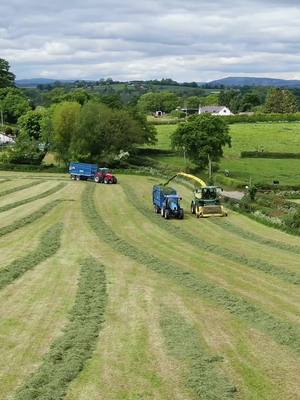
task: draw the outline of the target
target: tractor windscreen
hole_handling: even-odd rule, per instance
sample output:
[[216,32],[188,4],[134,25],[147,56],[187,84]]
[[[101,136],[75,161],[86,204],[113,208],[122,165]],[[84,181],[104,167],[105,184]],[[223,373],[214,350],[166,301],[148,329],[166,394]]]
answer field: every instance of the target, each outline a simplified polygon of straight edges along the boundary
[[216,188],[204,188],[202,191],[202,198],[205,200],[212,200],[216,199],[217,195],[217,193]]

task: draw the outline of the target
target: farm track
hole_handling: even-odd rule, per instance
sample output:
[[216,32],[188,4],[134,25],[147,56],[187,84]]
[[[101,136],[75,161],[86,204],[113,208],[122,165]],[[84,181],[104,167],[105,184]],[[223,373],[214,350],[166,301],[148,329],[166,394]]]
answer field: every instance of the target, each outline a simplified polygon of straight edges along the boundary
[[300,273],[286,270],[259,259],[247,257],[235,253],[231,250],[229,250],[215,244],[211,244],[202,239],[198,239],[198,237],[182,229],[177,225],[167,224],[163,219],[159,218],[140,201],[138,199],[131,187],[127,184],[123,183],[122,187],[130,203],[149,220],[179,239],[193,245],[202,250],[225,258],[234,262],[240,263],[245,266],[259,270],[271,275],[288,283],[292,283],[298,285],[300,284]]
[[20,191],[26,189],[36,186],[46,181],[44,180],[38,179],[40,180],[35,181],[19,186],[14,187],[0,192],[0,197],[6,196]]
[[0,213],[1,213],[23,205],[37,200],[42,199],[51,195],[55,193],[64,188],[67,184],[68,183],[59,183],[59,184],[55,186],[55,187],[48,190],[37,195],[15,202],[7,204],[1,207],[0,208]]
[[41,218],[56,207],[57,206],[63,202],[64,200],[59,199],[55,199],[40,208],[27,216],[24,217],[17,220],[11,224],[0,228],[0,237],[1,237],[25,226],[30,224],[35,221]]
[[93,199],[94,186],[89,186],[83,194],[82,202],[83,206],[83,211],[89,223],[99,237],[101,239],[112,245],[114,249],[156,272],[160,273],[173,280],[178,284],[222,307],[236,317],[267,334],[273,338],[277,343],[288,346],[292,350],[300,355],[300,331],[297,325],[277,318],[258,307],[241,297],[233,294],[229,291],[212,283],[204,278],[199,277],[192,272],[185,271],[174,263],[170,264],[163,262],[158,258],[134,246],[126,240],[121,238],[106,224],[98,212],[96,211]]
[[64,226],[60,223],[53,226],[46,231],[41,237],[39,245],[36,249],[25,256],[15,260],[10,264],[0,270],[0,289],[2,289],[6,286],[11,283],[16,279],[17,279],[27,271],[33,268],[48,258],[52,256],[57,252],[60,247],[61,241],[61,234]]

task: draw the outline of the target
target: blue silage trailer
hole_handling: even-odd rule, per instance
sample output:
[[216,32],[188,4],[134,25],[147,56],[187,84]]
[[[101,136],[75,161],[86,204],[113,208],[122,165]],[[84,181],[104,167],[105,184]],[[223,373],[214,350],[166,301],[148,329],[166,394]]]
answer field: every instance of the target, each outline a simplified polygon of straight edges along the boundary
[[181,197],[177,194],[176,190],[170,187],[167,187],[163,185],[154,185],[152,192],[152,197],[154,208],[155,213],[161,213],[161,216],[168,220],[171,217],[182,219],[184,218],[184,212],[180,204]]
[[94,178],[98,170],[98,165],[96,164],[81,163],[75,162],[71,162],[69,166],[69,172],[72,179],[81,180],[95,179]]

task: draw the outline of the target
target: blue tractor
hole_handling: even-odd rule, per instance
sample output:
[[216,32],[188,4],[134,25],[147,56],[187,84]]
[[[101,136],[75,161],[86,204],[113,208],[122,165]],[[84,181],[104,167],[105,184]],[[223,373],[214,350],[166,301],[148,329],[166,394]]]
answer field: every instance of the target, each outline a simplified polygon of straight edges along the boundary
[[171,217],[182,219],[184,218],[184,212],[180,204],[181,197],[177,194],[176,190],[170,187],[167,187],[163,185],[153,185],[152,197],[154,208],[154,212],[162,214],[160,215],[166,219],[168,219]]

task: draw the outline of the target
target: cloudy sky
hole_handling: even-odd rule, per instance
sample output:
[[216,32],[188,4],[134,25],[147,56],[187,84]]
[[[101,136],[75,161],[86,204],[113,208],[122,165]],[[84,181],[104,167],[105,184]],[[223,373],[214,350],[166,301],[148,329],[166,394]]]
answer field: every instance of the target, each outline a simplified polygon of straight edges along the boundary
[[0,0],[0,57],[8,60],[17,78],[42,77],[72,79],[97,79],[109,77],[126,80],[168,77],[181,81],[205,81],[227,76],[265,76],[300,79],[300,0],[272,0],[241,0],[89,0],[12,0],[4,2]]

